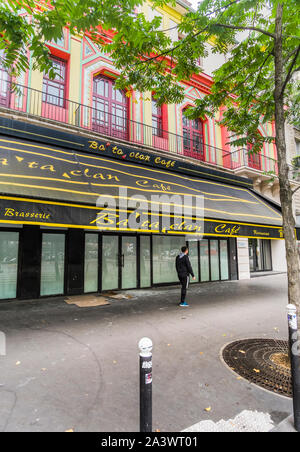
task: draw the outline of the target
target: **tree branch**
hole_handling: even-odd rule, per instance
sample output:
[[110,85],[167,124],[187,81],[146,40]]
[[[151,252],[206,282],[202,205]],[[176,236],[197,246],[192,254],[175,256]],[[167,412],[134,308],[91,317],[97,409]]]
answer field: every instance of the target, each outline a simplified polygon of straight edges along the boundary
[[[190,37],[187,38],[192,39],[205,32],[211,25],[214,26],[237,30],[250,30],[259,32],[268,36],[272,38],[273,39],[275,39],[275,34],[273,34],[265,30],[256,27],[250,26],[243,27],[241,26],[228,25],[224,24],[217,23],[215,24],[207,24],[204,28],[199,31],[195,33]],[[163,56],[165,56],[172,52],[178,48],[183,44],[184,40],[184,38],[180,43],[173,47],[155,56],[142,61],[137,62],[132,66],[137,66],[144,63],[148,63],[149,62],[157,59]],[[237,0],[225,6],[230,7],[232,4],[237,2],[240,0]],[[221,17],[223,14],[222,12]]]
[[258,74],[255,83],[251,89],[247,100],[248,103],[251,97],[252,97],[252,93],[256,87],[258,83],[259,79],[261,75],[261,73],[265,65],[270,57],[270,56],[274,54],[274,46],[270,52],[269,52],[261,65],[258,70]]
[[256,31],[260,33],[264,34],[272,38],[273,39],[275,39],[275,34],[271,33],[267,31],[256,27],[250,26],[238,26],[223,24],[215,23],[217,24],[213,24],[214,26],[226,28],[236,30],[246,30]]
[[[258,69],[253,72],[249,72],[245,79],[243,80],[239,83],[230,91],[223,91],[226,92],[226,96],[233,95],[240,87],[246,83],[248,79],[254,75],[258,70],[258,74],[254,85],[250,91],[252,92],[255,88],[258,82],[261,72],[262,71],[270,56],[273,55],[274,51],[274,46],[270,52],[269,52],[261,65]],[[231,75],[227,77],[227,79],[233,75],[229,74]],[[233,74],[234,75],[235,73],[240,71],[240,69]]]
[[288,54],[284,60],[284,64],[287,63],[290,58],[296,53],[298,49],[297,48],[293,50],[293,51]]
[[300,53],[300,45],[299,45],[293,60],[291,64],[287,75],[285,80],[281,91],[281,94],[282,96],[288,83],[293,73],[293,69],[296,63],[298,57]]
[[[133,66],[137,66],[144,63],[147,63],[154,60],[158,59],[159,57],[167,55],[172,52],[178,48],[183,44],[184,40],[184,38],[180,43],[172,48],[160,53],[160,54],[155,56],[139,62],[134,64]],[[227,9],[234,4],[239,2],[241,0],[234,0],[229,3],[223,7],[220,8],[207,14],[209,16],[219,12],[221,12],[220,18],[221,18],[226,10]],[[204,32],[209,28],[210,24],[207,24],[203,29],[196,33],[191,36],[191,40],[192,39],[196,37]],[[224,11],[221,10],[224,9]]]
[[292,191],[292,196],[294,196],[294,195],[300,188],[300,184],[296,189]]
[[[183,44],[184,40],[182,40],[175,46],[153,57],[151,57],[142,61],[140,61],[134,64],[133,66],[137,66],[144,63],[147,63],[151,61],[156,60],[161,57],[169,54],[172,53]],[[202,33],[207,30],[208,26],[208,24],[206,27],[201,30],[190,37],[190,39],[192,39]]]

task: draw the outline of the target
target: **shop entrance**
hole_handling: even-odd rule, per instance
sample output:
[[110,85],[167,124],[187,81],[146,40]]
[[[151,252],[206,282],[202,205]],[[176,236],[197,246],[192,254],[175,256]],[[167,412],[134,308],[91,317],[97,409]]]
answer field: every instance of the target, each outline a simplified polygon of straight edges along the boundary
[[[85,293],[96,292],[98,287],[100,291],[121,290],[149,287],[164,284],[178,283],[178,278],[175,267],[175,259],[180,250],[181,246],[188,243],[177,236],[171,237],[160,235],[155,236],[126,234],[122,235],[112,234],[104,234],[85,233],[85,273],[84,278],[85,282],[84,289]],[[195,282],[223,281],[231,278],[229,248],[229,243],[227,239],[202,239],[201,241],[189,241],[190,258],[196,277]]]
[[116,235],[102,235],[102,290],[125,289],[137,288],[137,236],[125,235],[120,236]]
[[250,270],[251,272],[268,271],[272,271],[271,245],[270,240],[256,239],[249,239],[249,252]]

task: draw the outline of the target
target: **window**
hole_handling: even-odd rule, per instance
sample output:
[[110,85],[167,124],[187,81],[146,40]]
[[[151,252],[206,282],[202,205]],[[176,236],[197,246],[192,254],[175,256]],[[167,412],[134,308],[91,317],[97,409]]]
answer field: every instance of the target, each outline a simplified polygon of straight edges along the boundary
[[99,291],[98,290],[98,235],[99,234],[87,233],[85,235],[85,248],[84,271],[84,293],[95,292]]
[[163,136],[163,132],[162,127],[163,127],[163,123],[162,118],[163,120],[162,108],[163,107],[159,106],[155,100],[152,100],[152,120],[153,134],[156,136],[161,137]]
[[210,280],[210,261],[209,254],[210,256],[209,244],[209,240],[205,239],[204,239],[200,241],[200,260],[201,278],[201,282],[206,282]]
[[150,287],[151,285],[151,237],[149,236],[140,236],[140,286],[141,288],[146,287]]
[[7,299],[16,298],[17,288],[18,262],[19,232],[11,232],[1,231],[0,234],[0,299]]
[[64,108],[65,104],[66,86],[66,71],[67,65],[66,61],[60,59],[52,56],[53,66],[56,74],[54,79],[52,81],[49,77],[48,74],[44,74],[43,83],[43,102],[59,107]]
[[62,34],[63,35],[58,38],[53,40],[54,43],[59,46],[63,48],[65,47],[65,32],[63,29]]
[[0,50],[0,106],[4,106],[7,107],[9,106],[10,94],[10,78],[6,69],[2,66],[1,61],[4,56],[4,54],[3,50]]
[[180,239],[177,237],[153,236],[153,283],[156,284],[169,283],[174,282],[178,282],[178,278],[175,266],[175,260],[180,251],[180,247],[184,245],[185,244],[184,240],[182,241],[183,245],[181,245]]
[[199,282],[199,268],[198,264],[199,260],[198,247],[198,241],[190,241],[188,242],[189,252],[189,257],[194,273],[195,277],[195,281],[192,280],[190,281],[191,283],[196,282],[194,283]]
[[102,240],[102,290],[108,290],[117,289],[119,286],[119,237],[115,235],[103,235]]
[[128,121],[128,102],[125,94],[123,90],[114,89],[114,81],[101,75],[94,78],[93,85],[93,103],[92,122],[93,130],[111,136],[115,136],[123,139],[127,139]]
[[41,285],[40,292],[41,296],[55,295],[64,294],[64,276],[65,254],[65,234],[42,233],[42,245],[41,268]]
[[[228,239],[201,239],[199,242],[200,270],[200,282],[217,281],[222,281],[230,279],[229,266]],[[192,265],[195,273],[196,262]]]
[[271,243],[270,240],[256,239],[249,239],[249,250],[250,270],[251,272],[264,271],[272,271]]
[[220,280],[219,258],[219,241],[217,240],[210,240],[210,259],[211,275],[211,279],[212,281],[216,281]]
[[247,145],[248,159],[248,165],[249,167],[254,169],[261,170],[262,168],[261,156],[261,152],[257,153],[251,153],[252,147],[251,143]]
[[220,264],[221,280],[228,280],[229,278],[229,267],[228,248],[228,244],[227,240],[220,240]]
[[204,161],[205,159],[204,145],[203,128],[203,122],[199,119],[191,120],[186,117],[183,112],[182,120],[183,126],[183,141],[184,155]]

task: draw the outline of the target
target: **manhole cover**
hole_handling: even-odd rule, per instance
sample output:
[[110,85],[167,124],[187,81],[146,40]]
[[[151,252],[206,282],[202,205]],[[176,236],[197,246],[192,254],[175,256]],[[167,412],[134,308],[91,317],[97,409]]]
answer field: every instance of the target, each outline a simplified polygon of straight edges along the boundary
[[248,339],[234,342],[226,346],[223,350],[223,358],[226,364],[235,372],[250,382],[268,390],[288,397],[292,397],[291,373],[288,358],[288,342],[283,340],[261,339]]

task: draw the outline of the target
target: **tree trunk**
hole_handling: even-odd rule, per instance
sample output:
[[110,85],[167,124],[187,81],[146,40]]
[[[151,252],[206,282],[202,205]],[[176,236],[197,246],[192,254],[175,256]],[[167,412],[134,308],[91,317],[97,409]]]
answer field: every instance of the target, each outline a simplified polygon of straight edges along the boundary
[[282,47],[282,26],[283,4],[278,4],[276,17],[275,40],[275,45],[274,49],[275,57],[275,89],[274,91],[275,111],[276,144],[278,156],[278,167],[280,190],[280,197],[283,220],[283,227],[285,240],[288,280],[288,295],[289,303],[297,305],[298,315],[300,315],[300,270],[299,259],[295,231],[295,221],[293,212],[292,195],[292,191],[289,179],[289,168],[287,162],[285,135],[285,121],[284,98],[283,88],[285,75],[284,70]]

